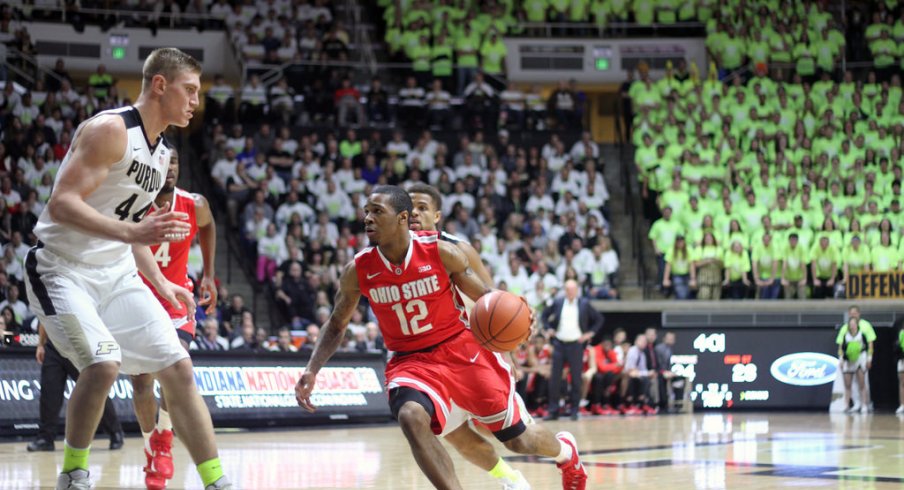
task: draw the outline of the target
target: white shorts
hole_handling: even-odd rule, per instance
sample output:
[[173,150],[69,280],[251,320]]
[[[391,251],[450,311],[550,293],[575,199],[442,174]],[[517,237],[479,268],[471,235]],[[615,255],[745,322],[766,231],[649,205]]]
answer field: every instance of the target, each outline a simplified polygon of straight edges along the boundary
[[900,373],[904,373],[904,359],[900,359],[897,363],[897,372]]
[[54,346],[80,370],[98,362],[113,361],[121,363],[121,372],[134,375],[157,372],[189,356],[179,341],[171,319],[163,307],[139,277],[135,263],[131,259],[105,266],[93,266],[63,258],[39,245],[28,252],[26,259],[26,288],[31,310],[38,316]]
[[851,362],[845,359],[842,364],[842,369],[843,373],[850,374],[854,373],[858,370],[867,371],[867,357],[865,354],[861,354],[856,362]]

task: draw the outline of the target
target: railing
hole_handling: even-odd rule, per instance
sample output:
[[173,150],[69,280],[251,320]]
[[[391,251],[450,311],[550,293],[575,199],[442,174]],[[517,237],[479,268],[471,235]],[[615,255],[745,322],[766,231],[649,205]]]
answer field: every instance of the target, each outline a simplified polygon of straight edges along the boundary
[[[631,22],[610,22],[603,24],[588,22],[523,22],[519,24],[524,36],[530,37],[543,36],[549,38],[554,37],[626,37],[645,36],[649,37],[652,30],[654,36],[664,31],[684,37],[699,36],[705,27],[704,23],[696,21],[689,22],[679,22],[667,24],[663,23],[655,23],[644,25]],[[510,33],[506,35],[518,37],[518,35]]]
[[212,23],[224,23],[222,18],[209,14],[185,13],[174,14],[165,12],[156,13],[152,11],[119,9],[85,8],[69,8],[57,6],[27,6],[19,5],[18,8],[31,19],[36,11],[50,14],[59,14],[62,22],[70,22],[74,16],[88,17],[91,21],[104,19],[104,23],[108,23],[111,19],[117,23],[124,20],[153,20],[158,21],[160,26],[167,24],[169,28],[174,29],[180,27],[192,27],[199,22]]

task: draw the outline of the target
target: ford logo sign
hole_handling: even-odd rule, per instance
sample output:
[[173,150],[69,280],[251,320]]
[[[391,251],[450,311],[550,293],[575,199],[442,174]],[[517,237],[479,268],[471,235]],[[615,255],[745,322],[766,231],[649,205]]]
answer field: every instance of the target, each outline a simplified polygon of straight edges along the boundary
[[775,360],[771,365],[770,372],[775,379],[784,383],[797,386],[815,386],[831,382],[835,379],[838,369],[838,358],[821,353],[805,352],[785,355]]

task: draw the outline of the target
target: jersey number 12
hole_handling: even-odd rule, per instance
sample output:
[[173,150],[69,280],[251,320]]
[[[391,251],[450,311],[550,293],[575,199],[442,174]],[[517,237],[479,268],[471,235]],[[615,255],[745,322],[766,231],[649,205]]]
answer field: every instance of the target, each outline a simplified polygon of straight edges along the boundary
[[[394,304],[392,308],[396,313],[398,317],[402,332],[405,336],[416,335],[432,329],[432,324],[420,325],[420,322],[427,317],[428,311],[426,304],[423,300],[417,299],[407,302],[404,307],[401,303]],[[415,314],[409,321],[406,314]]]

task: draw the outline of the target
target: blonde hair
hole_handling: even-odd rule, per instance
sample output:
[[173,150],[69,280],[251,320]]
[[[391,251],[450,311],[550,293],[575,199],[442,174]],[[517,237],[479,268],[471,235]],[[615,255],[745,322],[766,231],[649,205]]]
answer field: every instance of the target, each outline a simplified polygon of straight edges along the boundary
[[148,87],[154,76],[161,75],[168,81],[172,81],[180,72],[187,71],[200,74],[202,70],[201,64],[194,58],[190,55],[176,48],[157,48],[145,60],[142,71],[142,90]]

